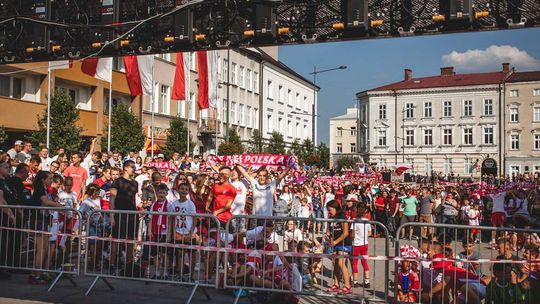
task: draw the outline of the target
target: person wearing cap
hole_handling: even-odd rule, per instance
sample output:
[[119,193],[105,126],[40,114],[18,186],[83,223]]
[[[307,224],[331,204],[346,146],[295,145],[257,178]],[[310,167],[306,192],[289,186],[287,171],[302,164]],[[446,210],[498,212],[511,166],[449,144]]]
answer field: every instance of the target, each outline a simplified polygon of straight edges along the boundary
[[345,207],[344,208],[347,219],[356,219],[356,207],[359,202],[358,196],[352,193],[347,195],[345,199],[346,203]]
[[8,149],[7,153],[13,161],[14,160],[16,156],[19,152],[21,152],[23,146],[23,142],[20,140],[16,140],[13,147],[9,150]]

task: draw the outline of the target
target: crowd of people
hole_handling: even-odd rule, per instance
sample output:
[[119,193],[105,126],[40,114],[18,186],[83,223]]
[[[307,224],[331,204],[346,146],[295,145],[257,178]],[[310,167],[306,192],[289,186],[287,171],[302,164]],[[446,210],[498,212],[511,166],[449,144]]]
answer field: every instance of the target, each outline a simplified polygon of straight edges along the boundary
[[[161,154],[143,158],[134,151],[122,156],[119,152],[97,151],[94,139],[87,155],[58,149],[52,158],[47,148],[41,145],[33,156],[30,142],[17,141],[7,153],[0,154],[0,204],[68,208],[79,211],[80,218],[73,212],[26,212],[3,207],[0,226],[24,228],[42,232],[33,237],[34,255],[26,268],[35,269],[28,279],[34,284],[48,283],[52,276],[43,270],[66,263],[54,261],[72,240],[64,234],[81,232],[88,237],[86,255],[92,271],[114,275],[144,276],[148,279],[170,280],[211,281],[225,273],[228,286],[244,286],[293,291],[316,289],[343,295],[374,288],[368,255],[375,255],[369,248],[380,238],[391,238],[402,250],[396,269],[396,300],[403,302],[446,303],[534,303],[540,300],[538,288],[540,236],[533,232],[522,232],[513,228],[535,229],[539,224],[538,204],[540,200],[534,178],[494,183],[430,180],[407,183],[400,181],[383,183],[380,172],[385,169],[366,166],[352,172],[337,174],[321,171],[307,165],[265,166],[254,168],[238,164],[229,166],[196,156],[173,154],[168,160]],[[15,252],[5,248],[22,248],[24,234],[0,230],[0,264],[6,267],[19,265]],[[218,250],[201,250],[217,245],[231,249],[228,259],[218,258]],[[485,268],[471,260],[494,257],[504,263],[489,263]],[[332,264],[325,265],[322,255],[326,255]],[[457,229],[453,224],[466,225],[468,229]],[[421,224],[450,224],[444,227]],[[8,278],[10,273],[2,272],[0,277]],[[326,274],[324,268],[331,268],[331,275]]]

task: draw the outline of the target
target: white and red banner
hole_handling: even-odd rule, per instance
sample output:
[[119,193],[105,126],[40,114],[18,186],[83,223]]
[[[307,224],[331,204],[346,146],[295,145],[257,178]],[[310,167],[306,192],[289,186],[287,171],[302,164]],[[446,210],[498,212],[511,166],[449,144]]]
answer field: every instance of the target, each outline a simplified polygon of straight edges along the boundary
[[136,96],[143,95],[152,96],[152,79],[154,60],[154,55],[143,55],[139,56],[124,56],[124,63],[126,71],[126,76],[129,88],[132,96]]
[[197,51],[197,60],[199,79],[199,89],[198,93],[199,97],[198,102],[200,110],[206,109],[211,106],[216,108],[217,100],[218,70],[217,69],[218,64],[217,59],[217,51]]
[[224,163],[228,166],[240,165],[247,166],[273,166],[295,168],[298,166],[296,159],[292,156],[286,155],[258,154],[244,154],[242,155],[218,156],[210,156],[209,159],[210,164],[217,162]]
[[104,81],[111,82],[112,80],[112,58],[91,58],[83,60],[81,67],[82,72],[86,74],[96,78]]
[[171,99],[176,100],[187,100],[189,95],[187,91],[189,87],[190,59],[190,53],[186,52],[182,53],[177,53],[176,66],[175,75]]
[[177,166],[172,162],[149,162],[145,164],[148,167],[154,167],[160,170],[177,170]]

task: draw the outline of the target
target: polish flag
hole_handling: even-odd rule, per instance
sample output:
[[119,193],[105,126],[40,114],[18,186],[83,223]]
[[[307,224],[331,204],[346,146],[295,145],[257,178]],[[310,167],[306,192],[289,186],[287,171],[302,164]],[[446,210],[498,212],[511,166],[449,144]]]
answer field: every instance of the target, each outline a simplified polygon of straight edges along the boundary
[[175,76],[173,85],[173,89],[171,99],[176,100],[188,100],[188,93],[187,91],[189,86],[188,81],[189,83],[190,68],[189,70],[190,62],[190,55],[187,51],[183,53],[177,53]]
[[53,61],[49,62],[49,69],[51,70],[64,69],[68,69],[72,67],[72,60],[61,60],[59,61]]
[[111,82],[112,80],[112,58],[91,58],[83,60],[81,68],[82,72],[86,74],[96,78],[104,81]]
[[401,165],[396,165],[395,170],[396,175],[399,176],[400,176],[405,172],[410,169],[412,169],[413,166],[409,164],[399,164]]
[[142,55],[140,56],[124,56],[124,63],[126,71],[126,76],[129,88],[132,96],[136,96],[143,95],[152,96],[152,77],[154,61],[154,55]]
[[217,86],[218,82],[217,59],[217,51],[197,51],[197,59],[199,78],[199,98],[198,103],[200,109],[206,109],[210,107],[216,107],[217,103]]

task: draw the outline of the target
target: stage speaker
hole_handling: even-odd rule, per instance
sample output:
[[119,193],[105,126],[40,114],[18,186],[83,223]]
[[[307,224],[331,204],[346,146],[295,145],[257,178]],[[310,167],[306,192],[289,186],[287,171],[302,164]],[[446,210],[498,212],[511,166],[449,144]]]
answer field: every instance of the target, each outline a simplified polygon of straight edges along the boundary
[[391,173],[389,172],[383,172],[382,175],[383,182],[387,182],[390,183],[391,181]]
[[412,178],[410,173],[404,173],[404,182],[408,183],[412,182]]

